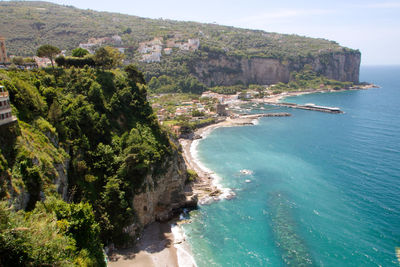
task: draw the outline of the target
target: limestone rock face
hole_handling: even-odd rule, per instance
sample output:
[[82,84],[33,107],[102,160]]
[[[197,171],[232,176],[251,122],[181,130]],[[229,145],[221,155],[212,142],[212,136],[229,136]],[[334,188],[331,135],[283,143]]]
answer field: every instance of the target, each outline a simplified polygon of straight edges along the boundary
[[134,196],[133,204],[140,223],[144,226],[155,221],[165,221],[169,219],[180,209],[188,205],[185,194],[185,182],[187,177],[186,166],[182,156],[177,152],[166,161],[163,167],[167,167],[167,171],[159,177],[155,177],[149,173],[145,179],[145,191]]
[[287,83],[290,79],[290,72],[295,71],[300,71],[307,64],[311,66],[314,71],[329,78],[341,81],[349,81],[359,83],[359,70],[361,58],[361,54],[355,50],[350,52],[343,52],[327,53],[312,57],[305,57],[290,61],[266,58],[249,58],[229,56],[222,54],[211,56],[206,60],[199,60],[193,65],[192,72],[198,79],[209,86],[224,85],[232,85],[240,83],[247,84],[262,84],[267,85],[282,82]]
[[331,54],[328,58],[324,57],[323,58],[317,57],[311,64],[314,70],[321,73],[325,76],[329,78],[341,81],[348,81],[356,83],[360,82],[359,81],[359,71],[361,59],[361,55],[358,53],[347,54],[343,53],[341,54]]

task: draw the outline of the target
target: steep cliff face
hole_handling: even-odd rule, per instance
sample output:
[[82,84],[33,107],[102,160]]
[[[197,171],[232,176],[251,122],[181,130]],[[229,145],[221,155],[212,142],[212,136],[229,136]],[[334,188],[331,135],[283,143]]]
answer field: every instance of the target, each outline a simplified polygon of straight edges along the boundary
[[229,57],[224,55],[220,55],[215,57],[210,57],[209,60],[197,62],[194,67],[194,74],[201,81],[209,86],[220,85],[231,85],[239,83],[250,84],[273,84],[281,81],[285,82],[289,82],[289,70],[288,66],[281,63],[275,59],[256,58],[250,59],[245,58]]
[[155,177],[150,174],[145,177],[145,191],[135,196],[132,202],[139,220],[143,227],[144,226],[155,221],[164,221],[170,219],[176,211],[186,206],[191,205],[187,200],[185,193],[185,182],[187,177],[186,166],[182,156],[177,152],[166,161],[163,167],[168,169],[165,173],[159,177]]
[[192,69],[193,74],[204,83],[210,86],[221,85],[233,85],[238,83],[249,84],[272,84],[280,82],[287,83],[290,79],[290,72],[295,71],[300,71],[306,64],[311,65],[314,71],[329,78],[341,81],[349,81],[359,83],[359,71],[361,56],[359,52],[347,52],[323,54],[316,57],[309,57],[291,61],[281,61],[277,59],[263,58],[242,58],[218,54],[210,55],[207,60],[200,60],[195,63]]
[[311,65],[313,70],[318,73],[323,75],[331,79],[342,81],[348,81],[356,83],[360,82],[359,81],[359,71],[361,59],[361,53],[356,51],[352,51],[350,52],[336,53],[322,54],[314,58],[305,58],[296,62],[292,62],[288,65],[291,71],[298,71],[302,69],[306,64]]

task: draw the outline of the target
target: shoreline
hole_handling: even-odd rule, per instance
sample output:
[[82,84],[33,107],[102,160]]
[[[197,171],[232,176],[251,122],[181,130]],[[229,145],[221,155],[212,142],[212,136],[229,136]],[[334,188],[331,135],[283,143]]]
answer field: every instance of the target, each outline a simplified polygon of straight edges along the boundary
[[[175,219],[164,223],[156,222],[152,223],[146,227],[139,242],[134,248],[122,249],[115,252],[109,258],[108,266],[114,267],[143,266],[156,267],[160,266],[183,267],[189,266],[197,267],[196,263],[181,225],[191,221]],[[240,116],[239,118],[232,118],[228,117],[224,120],[198,129],[194,132],[195,136],[201,136],[201,139],[178,139],[182,149],[182,154],[188,169],[195,171],[199,178],[193,183],[192,192],[198,195],[199,205],[207,205],[222,199],[231,199],[235,197],[234,193],[231,189],[222,187],[218,182],[220,178],[213,172],[205,167],[198,158],[196,148],[200,140],[207,137],[214,130],[221,127],[230,127],[256,125],[258,119],[263,116],[261,114]],[[289,92],[268,98],[258,99],[253,99],[249,101],[242,101],[237,104],[254,103],[277,103],[286,97],[317,93],[336,92],[367,89],[372,88],[380,88],[374,85],[372,85],[367,88],[360,88],[336,90],[318,90],[295,92]]]
[[[193,194],[198,194],[199,205],[207,205],[222,199],[231,199],[235,197],[234,192],[227,188],[223,188],[218,182],[219,177],[215,175],[215,173],[203,166],[196,154],[197,154],[196,148],[200,140],[207,137],[214,130],[221,127],[230,127],[254,125],[258,124],[258,119],[263,116],[259,114],[249,115],[233,118],[227,117],[224,121],[213,124],[197,129],[194,133],[194,135],[201,136],[201,139],[179,139],[179,143],[181,144],[183,155],[187,168],[195,171],[199,178],[193,183],[192,190]],[[363,88],[359,88],[325,91],[327,90],[318,90],[295,92],[289,92],[272,97],[265,101],[267,99],[258,99],[259,101],[252,100],[249,102],[258,103],[278,103],[283,99],[290,96],[298,96],[306,94],[333,92],[338,92],[354,90],[362,90],[379,87],[371,84],[366,86]],[[183,220],[181,223],[177,223],[176,227],[182,232],[183,239],[179,239],[180,244],[187,249],[186,253],[190,253],[190,255],[193,260],[194,265],[181,264],[177,267],[193,266],[197,266],[189,245],[185,237],[184,232],[181,227],[180,224],[190,223],[190,221]],[[176,236],[174,235],[173,237],[176,243]],[[243,104],[247,102],[242,101],[239,103]],[[180,256],[178,253],[178,263]],[[227,195],[225,191],[229,192]]]
[[172,231],[172,227],[169,222],[163,223],[155,222],[145,227],[141,238],[134,248],[119,249],[110,256],[106,266],[114,267],[147,266],[151,267],[164,266],[179,267],[177,253],[177,249],[174,245],[174,237]]
[[278,103],[283,99],[287,97],[299,96],[301,95],[319,93],[332,93],[350,91],[366,90],[374,88],[381,88],[380,86],[373,84],[367,84],[365,85],[361,85],[347,89],[329,90],[320,89],[316,89],[305,91],[285,92],[270,97],[259,99],[254,99],[250,100],[250,102],[259,103]]
[[197,180],[193,182],[192,190],[193,194],[198,194],[199,204],[201,205],[212,204],[210,203],[224,199],[231,199],[235,197],[235,193],[229,188],[225,188],[219,184],[219,178],[215,173],[204,166],[198,158],[196,148],[200,140],[207,137],[216,128],[227,127],[248,126],[257,124],[256,120],[263,116],[259,114],[252,115],[242,116],[238,118],[231,118],[227,117],[224,121],[213,124],[200,128],[195,131],[195,135],[201,136],[203,138],[194,140],[188,139],[180,139],[179,141],[182,147],[182,152],[187,168],[196,172],[198,176]]
[[[177,219],[162,223],[158,222],[154,222],[145,227],[141,238],[135,247],[131,248],[117,250],[109,257],[108,266],[113,267],[143,266],[154,267],[162,266],[175,267],[198,267],[191,252],[190,246],[187,242],[186,237],[181,225],[191,221]],[[200,205],[210,204],[221,199],[230,199],[236,196],[229,188],[224,188],[215,182],[217,178],[214,173],[206,169],[199,161],[194,153],[199,139],[194,140],[188,139],[179,139],[182,149],[183,155],[187,168],[195,171],[199,177],[194,183],[192,187],[192,193],[198,195]],[[254,120],[260,117],[260,115],[249,115],[242,118],[231,119],[229,117],[224,120],[195,130],[195,135],[199,135],[204,138],[215,129],[222,127],[229,127],[251,125],[255,125]]]

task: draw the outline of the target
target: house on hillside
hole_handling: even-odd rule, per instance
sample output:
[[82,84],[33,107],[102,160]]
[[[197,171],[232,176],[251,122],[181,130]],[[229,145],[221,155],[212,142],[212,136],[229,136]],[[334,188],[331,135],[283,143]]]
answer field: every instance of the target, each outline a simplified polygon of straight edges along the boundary
[[160,62],[161,60],[161,52],[153,52],[150,54],[145,54],[142,56],[142,60],[140,61],[148,63],[153,62]]
[[0,126],[3,125],[14,122],[17,120],[15,116],[12,116],[12,114],[9,97],[9,93],[5,91],[5,90],[3,86],[0,86]]
[[197,50],[199,48],[200,44],[200,40],[198,39],[188,39],[188,44],[191,50]]
[[172,48],[166,48],[165,47],[164,52],[166,55],[170,55],[172,52],[173,51]]
[[50,66],[51,64],[51,60],[47,58],[43,57],[39,57],[36,56],[32,58],[34,59],[36,63],[39,68],[44,67]]

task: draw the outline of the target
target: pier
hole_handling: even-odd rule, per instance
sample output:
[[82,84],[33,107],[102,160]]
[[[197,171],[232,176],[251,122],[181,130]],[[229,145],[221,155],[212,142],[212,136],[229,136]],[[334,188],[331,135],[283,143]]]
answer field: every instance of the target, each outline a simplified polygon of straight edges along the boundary
[[292,115],[289,113],[285,113],[281,112],[283,113],[267,113],[245,114],[240,114],[235,116],[231,116],[231,118],[248,119],[256,119],[262,117],[287,117]]
[[283,102],[279,103],[271,102],[265,102],[265,104],[282,107],[286,107],[291,108],[309,110],[323,112],[330,113],[334,113],[339,114],[337,113],[342,113],[344,112],[339,109],[341,108],[335,107],[319,106],[312,103],[309,103],[304,105],[300,105],[293,103],[287,103]]

